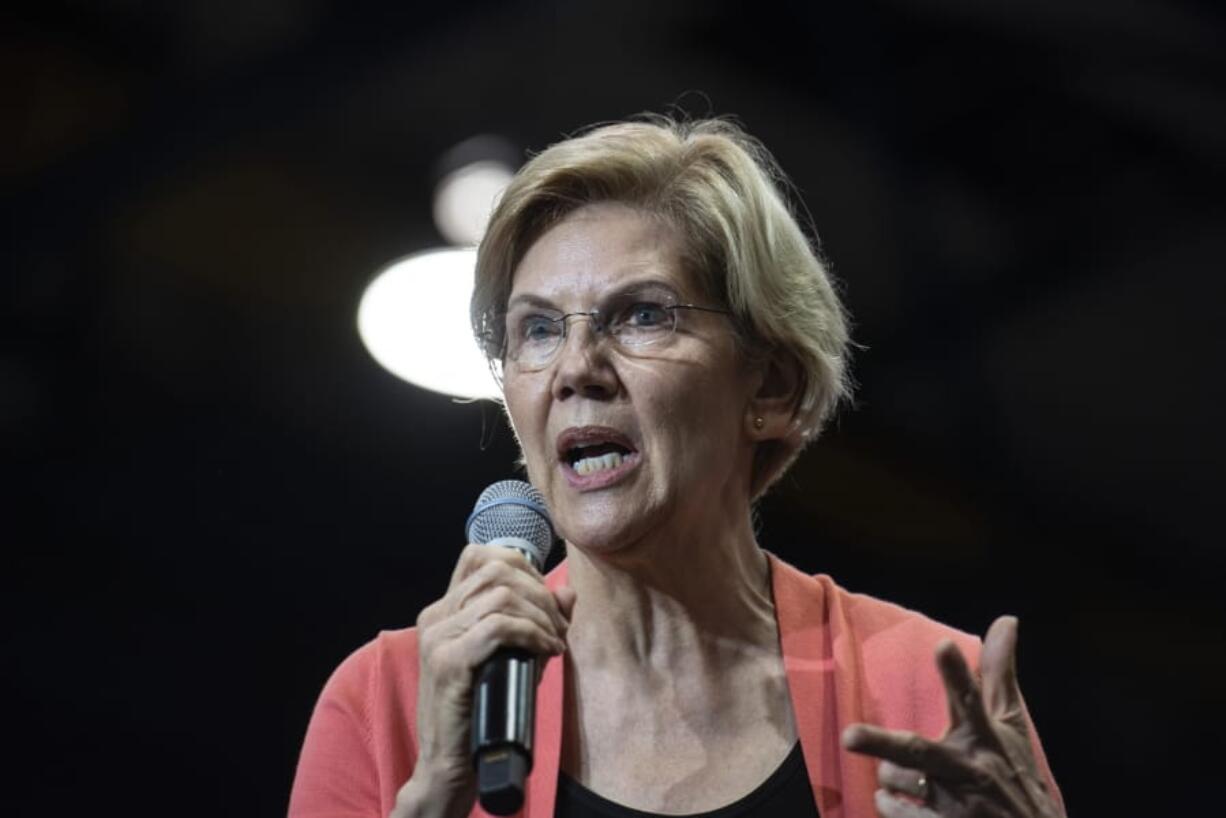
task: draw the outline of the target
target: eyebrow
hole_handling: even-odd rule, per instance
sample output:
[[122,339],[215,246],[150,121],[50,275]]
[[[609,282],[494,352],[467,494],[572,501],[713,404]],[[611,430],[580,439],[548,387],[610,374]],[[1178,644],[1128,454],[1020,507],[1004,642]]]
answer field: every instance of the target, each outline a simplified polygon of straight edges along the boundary
[[[604,301],[647,290],[656,289],[663,290],[679,301],[683,299],[672,284],[656,277],[648,277],[629,281],[602,295],[600,301]],[[548,299],[532,293],[522,293],[510,299],[506,308],[508,312],[513,308],[521,304],[543,308],[559,310],[555,303]]]

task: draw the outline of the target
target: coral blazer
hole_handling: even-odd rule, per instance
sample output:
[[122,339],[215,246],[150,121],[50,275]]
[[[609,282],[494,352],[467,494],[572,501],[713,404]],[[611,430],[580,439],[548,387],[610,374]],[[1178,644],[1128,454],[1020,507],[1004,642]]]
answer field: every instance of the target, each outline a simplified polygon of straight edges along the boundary
[[[933,658],[935,646],[944,638],[953,639],[974,669],[978,667],[980,639],[932,621],[920,614],[871,597],[844,591],[826,575],[810,576],[768,554],[775,607],[790,696],[806,767],[817,805],[823,818],[875,818],[876,761],[842,749],[839,736],[848,725],[861,721],[938,738],[948,726],[946,695]],[[301,752],[289,804],[289,818],[384,818],[393,809],[397,792],[412,774],[416,758],[416,716],[418,659],[416,630],[410,629],[383,632],[346,659],[327,682],[315,707]],[[522,814],[528,818],[553,818],[562,738],[564,662],[554,656],[546,663],[538,692],[534,758]],[[1054,799],[1061,798],[1033,729],[1034,751]],[[551,589],[567,583],[565,561],[545,578]],[[471,816],[487,815],[478,805]]]

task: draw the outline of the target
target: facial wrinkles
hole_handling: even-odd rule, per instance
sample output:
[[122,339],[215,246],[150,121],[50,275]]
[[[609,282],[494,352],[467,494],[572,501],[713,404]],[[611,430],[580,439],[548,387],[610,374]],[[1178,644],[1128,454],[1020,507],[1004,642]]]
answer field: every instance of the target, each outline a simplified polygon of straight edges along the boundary
[[569,280],[559,277],[544,287],[544,292],[533,293],[565,312],[586,311],[597,308],[615,292],[633,289],[635,284],[640,282],[647,287],[654,286],[671,291],[675,289],[659,274],[663,263],[659,258],[641,258],[616,264],[616,272],[611,275],[599,261],[579,256],[567,264],[567,268],[574,271]]
[[[665,505],[678,509],[689,488],[710,484],[736,444],[728,438],[731,405],[738,393],[724,367],[735,366],[736,354],[721,347],[720,337],[679,334],[672,344],[639,353],[626,353],[604,338],[592,338],[590,321],[571,319],[564,347],[546,369],[532,373],[513,373],[507,382],[508,409],[527,460],[531,479],[540,487],[550,486],[568,496],[557,466],[556,437],[566,428],[587,425],[612,426],[630,437],[642,451],[647,468],[637,476],[637,497],[629,503],[615,492],[568,498],[576,509],[558,508],[564,518],[569,510],[583,515],[603,509],[606,521],[638,515],[644,522]],[[631,209],[606,207],[576,214],[562,222],[530,248],[517,272],[511,297],[530,294],[568,312],[597,308],[609,293],[636,279],[656,279],[666,282],[682,301],[692,299],[692,283],[680,269],[676,235],[655,220],[624,219]],[[571,367],[569,377],[598,382],[606,389],[595,395],[556,389],[564,367]]]
[[[541,257],[539,243],[529,250],[524,260],[536,266],[565,272],[560,275],[548,276],[546,281],[530,290],[533,295],[546,299],[565,312],[587,311],[598,307],[609,291],[635,278],[666,280],[669,255],[674,239],[654,221],[639,222],[630,242],[634,249],[633,255],[609,257],[612,252],[607,244],[593,241],[588,230],[603,217],[598,213],[608,208],[601,207],[595,212],[578,211],[553,229],[562,233],[548,245],[550,252]],[[556,356],[585,355],[584,366],[595,367],[614,366],[608,356],[617,354],[604,339],[589,336],[593,331],[590,320],[571,318],[568,323],[567,336]],[[560,414],[566,423],[563,427],[596,423],[610,426],[608,406],[573,400],[577,407],[552,406],[549,415]],[[551,379],[563,372],[562,361],[556,359],[546,371]],[[626,367],[644,366],[644,362],[626,359]],[[604,344],[600,351],[587,345],[596,343]],[[620,390],[621,376],[614,372]],[[569,348],[577,343],[582,349]]]

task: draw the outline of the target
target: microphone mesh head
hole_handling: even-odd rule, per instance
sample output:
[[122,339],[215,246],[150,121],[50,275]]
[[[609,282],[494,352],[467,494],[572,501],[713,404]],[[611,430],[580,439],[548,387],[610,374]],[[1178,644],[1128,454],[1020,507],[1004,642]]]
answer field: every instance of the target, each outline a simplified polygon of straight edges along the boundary
[[491,484],[480,495],[466,525],[466,534],[469,542],[483,544],[495,539],[506,537],[518,538],[528,543],[534,553],[530,556],[538,569],[544,565],[554,542],[555,535],[543,495],[528,483],[516,480],[505,480]]

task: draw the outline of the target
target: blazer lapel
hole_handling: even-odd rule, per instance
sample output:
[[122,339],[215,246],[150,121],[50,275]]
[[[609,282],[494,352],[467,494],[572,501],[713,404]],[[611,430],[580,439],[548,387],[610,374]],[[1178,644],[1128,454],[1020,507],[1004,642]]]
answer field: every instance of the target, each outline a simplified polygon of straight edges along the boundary
[[851,755],[840,746],[841,730],[861,717],[858,663],[847,623],[832,585],[810,576],[768,553],[777,619],[792,708],[815,801],[823,818],[872,818],[876,813],[871,799],[875,788],[875,766],[865,760]]
[[[554,656],[547,659],[537,694],[533,759],[533,769],[529,776],[525,798],[524,814],[533,818],[552,818],[555,808],[562,738],[562,722],[564,715],[564,676],[565,662],[562,656]],[[550,590],[567,585],[567,566],[564,560],[545,579]]]

